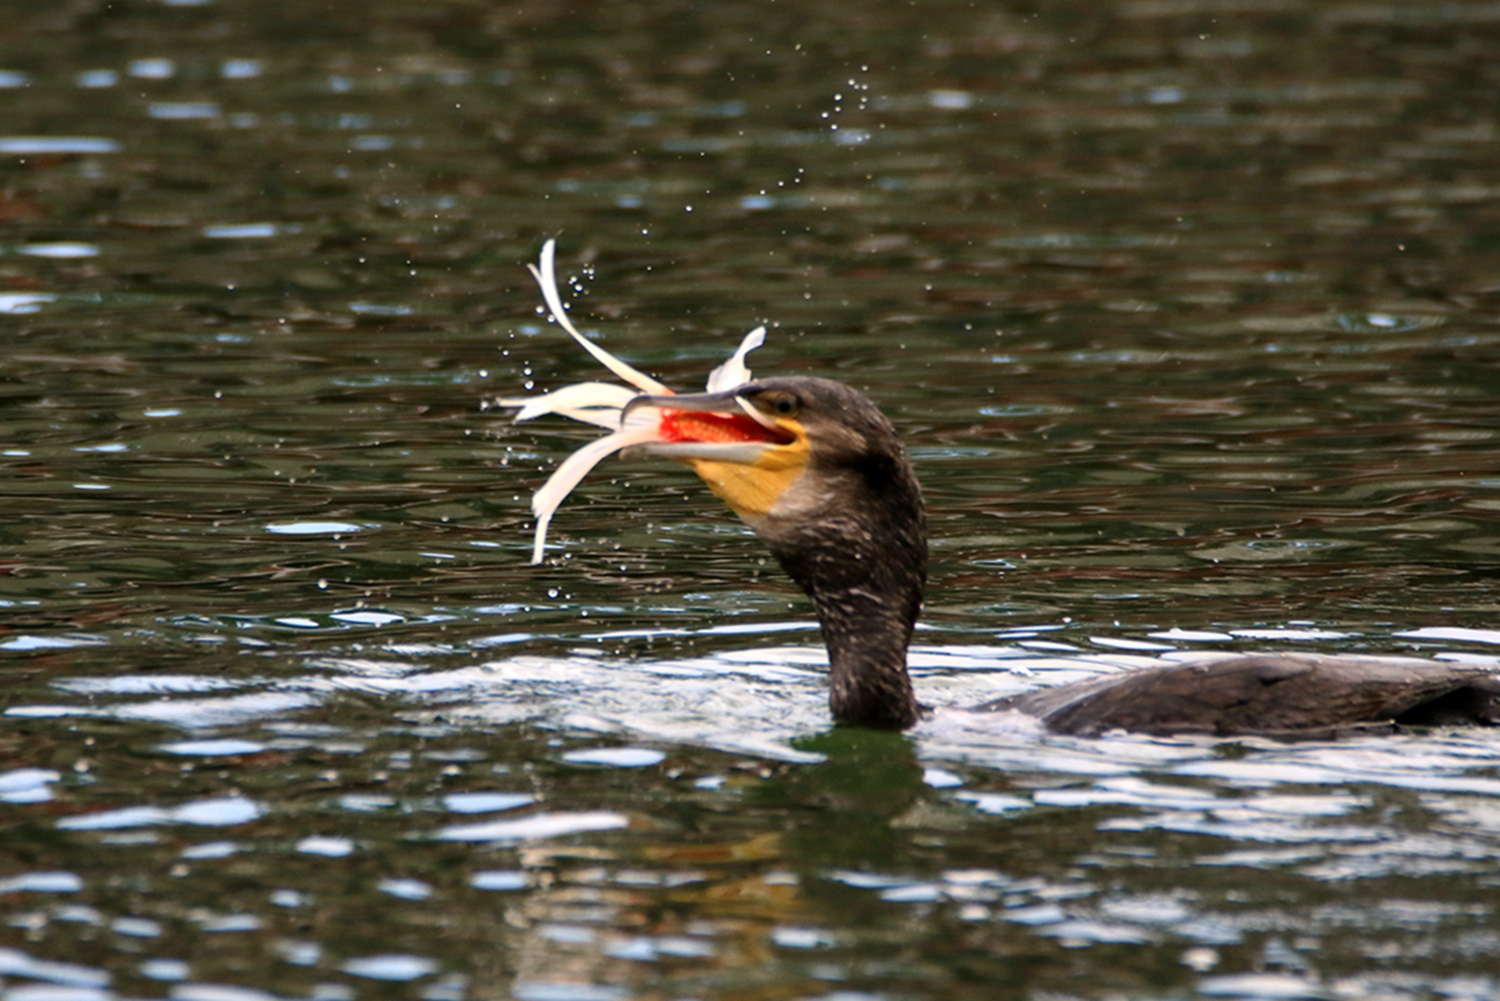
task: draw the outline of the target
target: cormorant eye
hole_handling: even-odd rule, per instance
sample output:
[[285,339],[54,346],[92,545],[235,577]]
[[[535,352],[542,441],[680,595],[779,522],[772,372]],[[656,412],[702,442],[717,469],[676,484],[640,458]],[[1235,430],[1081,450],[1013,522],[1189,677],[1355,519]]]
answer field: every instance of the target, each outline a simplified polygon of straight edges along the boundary
[[789,417],[796,415],[799,409],[799,402],[794,395],[784,393],[771,393],[762,398],[761,404],[763,409],[778,416]]

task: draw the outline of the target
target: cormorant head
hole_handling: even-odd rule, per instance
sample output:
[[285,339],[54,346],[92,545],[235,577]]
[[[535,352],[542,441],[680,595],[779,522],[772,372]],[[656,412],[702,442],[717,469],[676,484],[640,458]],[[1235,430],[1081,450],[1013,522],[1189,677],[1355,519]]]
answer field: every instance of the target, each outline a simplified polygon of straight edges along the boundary
[[[645,452],[686,461],[732,510],[762,533],[780,519],[816,520],[822,514],[847,514],[850,503],[868,507],[893,489],[916,488],[893,426],[867,397],[842,383],[814,377],[785,377],[756,380],[723,392],[637,397],[625,407],[624,417],[644,407],[661,410],[661,441],[644,445]],[[826,509],[813,506],[822,500],[836,506]]]
[[759,379],[715,394],[638,396],[625,407],[626,416],[644,406],[662,411],[662,441],[643,446],[646,452],[686,461],[721,499],[759,534],[790,573],[806,589],[868,586],[873,581],[888,589],[915,590],[919,605],[926,560],[924,512],[920,489],[891,423],[865,395],[841,383],[812,376]]

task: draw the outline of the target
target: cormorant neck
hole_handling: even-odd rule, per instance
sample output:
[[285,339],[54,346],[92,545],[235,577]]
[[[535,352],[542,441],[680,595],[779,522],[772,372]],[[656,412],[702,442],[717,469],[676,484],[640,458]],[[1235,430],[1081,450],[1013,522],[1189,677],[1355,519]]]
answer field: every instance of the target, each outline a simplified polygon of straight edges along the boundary
[[830,710],[839,723],[899,730],[914,725],[923,711],[914,697],[907,669],[907,651],[921,607],[926,578],[927,545],[924,504],[915,476],[892,436],[889,452],[840,470],[818,469],[801,484],[801,503],[793,502],[793,515],[783,520],[773,517],[755,526],[782,566],[814,602],[830,661]]
[[859,588],[833,590],[814,588],[808,591],[815,605],[830,661],[829,700],[831,713],[838,722],[881,729],[904,729],[916,723],[921,711],[913,693],[907,666],[907,653],[916,617],[901,606],[908,603]]

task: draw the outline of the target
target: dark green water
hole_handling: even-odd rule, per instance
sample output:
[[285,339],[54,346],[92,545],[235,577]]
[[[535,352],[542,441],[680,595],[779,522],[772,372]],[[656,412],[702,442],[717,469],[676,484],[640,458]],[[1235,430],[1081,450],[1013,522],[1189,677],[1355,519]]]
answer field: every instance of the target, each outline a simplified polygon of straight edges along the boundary
[[944,707],[1196,649],[1318,649],[1488,659],[1500,643],[1499,17],[1491,3],[729,4],[8,3],[0,53],[0,980],[2,1001],[467,999],[1486,998],[1500,992],[1500,736],[1443,730],[1329,744],[1060,738],[957,719],[896,736],[830,730],[811,614],[750,536],[684,470],[621,460],[601,468],[556,516],[554,562],[530,567],[529,492],[592,431],[556,421],[513,427],[486,401],[602,374],[545,318],[525,265],[556,235],[578,322],[610,349],[679,388],[695,387],[757,322],[772,329],[752,368],[836,376],[869,391],[901,427],[928,491],[936,562],[915,669],[922,699]]

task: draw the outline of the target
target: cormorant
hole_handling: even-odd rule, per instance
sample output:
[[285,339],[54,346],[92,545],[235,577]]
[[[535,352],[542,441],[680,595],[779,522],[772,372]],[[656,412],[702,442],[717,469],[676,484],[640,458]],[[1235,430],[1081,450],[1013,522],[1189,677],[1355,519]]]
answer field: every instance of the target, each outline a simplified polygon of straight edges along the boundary
[[[730,418],[749,408],[767,420],[767,437],[740,461],[681,457],[761,537],[783,568],[814,602],[830,658],[830,708],[841,723],[905,729],[922,716],[906,670],[906,651],[922,603],[927,557],[924,506],[919,484],[890,423],[868,398],[841,383],[810,377],[762,379],[719,393],[637,397],[625,407],[626,416],[650,407],[668,416],[700,412]],[[1093,735],[1114,729],[1151,733],[1320,735],[1376,724],[1406,723],[1500,722],[1500,674],[1491,668],[1406,658],[1257,654],[1212,661],[1143,669],[1037,690],[977,707],[981,710],[1016,710],[1035,716],[1057,732]]]
[[[563,497],[606,454],[627,447],[685,462],[753,529],[814,604],[830,660],[830,709],[839,723],[890,729],[909,728],[923,717],[907,671],[907,650],[923,601],[928,556],[923,494],[893,426],[869,398],[842,383],[814,377],[752,379],[743,357],[763,339],[763,328],[750,333],[734,356],[711,375],[707,394],[679,395],[588,341],[570,324],[556,291],[550,240],[534,273],[555,318],[593,355],[645,394],[612,384],[584,383],[540,397],[499,401],[522,409],[517,420],[554,412],[599,424],[614,432],[571,455],[533,499],[538,521],[534,560],[540,560],[548,521]],[[1021,711],[1061,733],[1093,735],[1116,729],[1156,734],[1323,736],[1377,726],[1500,722],[1500,668],[1404,658],[1264,653],[1135,670],[1028,692],[974,708]]]

